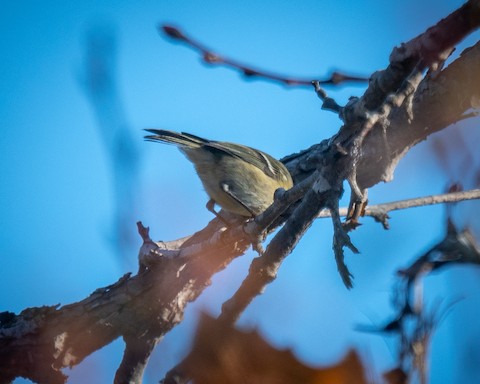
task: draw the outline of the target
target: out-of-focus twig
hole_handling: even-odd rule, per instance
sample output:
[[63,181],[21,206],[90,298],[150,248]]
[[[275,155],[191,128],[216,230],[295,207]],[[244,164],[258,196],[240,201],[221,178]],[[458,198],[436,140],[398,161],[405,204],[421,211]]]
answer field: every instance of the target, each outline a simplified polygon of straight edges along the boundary
[[480,248],[467,228],[459,231],[449,218],[447,222],[447,232],[445,238],[418,258],[406,268],[399,270],[397,274],[400,279],[393,302],[396,312],[395,316],[379,328],[359,327],[359,330],[396,334],[399,338],[398,353],[398,365],[393,371],[402,371],[406,377],[410,378],[417,375],[421,384],[427,383],[428,375],[427,357],[431,338],[435,329],[456,301],[451,302],[441,309],[439,303],[428,312],[425,307],[423,295],[423,285],[424,277],[432,272],[454,264],[473,264],[480,265]]
[[137,243],[135,228],[132,224],[136,221],[138,178],[141,154],[135,141],[125,114],[125,109],[118,91],[115,72],[116,56],[116,40],[113,31],[106,27],[100,28],[93,28],[87,33],[86,42],[83,74],[81,78],[82,85],[94,111],[97,122],[97,128],[101,136],[105,151],[110,161],[110,171],[112,178],[114,197],[113,227],[112,242],[121,258],[123,263],[127,265]]
[[[250,66],[244,64],[216,53],[206,47],[206,46],[192,38],[176,27],[169,25],[162,25],[159,29],[171,38],[184,43],[190,47],[200,52],[204,61],[209,64],[216,65],[222,65],[240,71],[244,76],[252,78],[259,78],[282,84],[287,86],[310,87],[314,79],[296,78],[282,75],[258,69],[255,69]],[[324,85],[337,85],[348,82],[357,83],[366,83],[369,78],[350,75],[334,71],[328,79],[318,80],[318,83]]]

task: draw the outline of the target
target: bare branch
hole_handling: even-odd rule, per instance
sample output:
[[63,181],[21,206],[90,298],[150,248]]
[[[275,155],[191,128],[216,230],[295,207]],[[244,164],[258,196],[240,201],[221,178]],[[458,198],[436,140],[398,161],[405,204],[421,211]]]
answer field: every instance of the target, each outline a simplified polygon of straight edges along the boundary
[[[475,45],[447,68],[432,76],[428,74],[416,88],[421,67],[416,65],[434,66],[444,58],[454,44],[480,23],[478,1],[471,1],[424,34],[401,46],[402,52],[392,55],[389,68],[374,76],[366,93],[359,99],[353,99],[342,110],[344,125],[337,135],[297,154],[283,159],[299,187],[278,195],[270,208],[251,223],[234,225],[226,230],[218,218],[211,221],[206,228],[187,238],[167,243],[153,243],[145,230],[141,232],[145,242],[140,251],[141,268],[136,276],[125,275],[117,283],[97,290],[82,301],[61,307],[30,308],[17,315],[7,312],[0,314],[0,370],[7,379],[22,376],[41,382],[62,383],[65,378],[59,369],[77,364],[94,351],[121,336],[127,341],[124,361],[119,369],[120,378],[136,380],[148,358],[150,346],[182,320],[186,305],[197,298],[210,283],[211,277],[244,251],[254,239],[286,222],[262,254],[251,266],[249,274],[233,297],[222,308],[222,319],[234,322],[246,307],[276,276],[282,262],[293,250],[322,209],[336,207],[342,193],[344,181],[355,172],[356,187],[362,190],[390,177],[400,158],[415,144],[430,134],[461,118],[477,99],[480,91],[478,71],[480,60],[480,44]],[[222,59],[194,41],[193,47],[202,52],[207,62],[223,64],[241,70],[247,75],[261,76],[288,85],[311,85],[311,81],[290,79],[253,70],[233,61]],[[175,28],[166,31],[178,40],[188,43],[193,41]],[[413,99],[407,91],[409,78],[415,80]],[[388,113],[376,110],[382,106],[389,107]],[[457,99],[447,101],[445,95],[455,95]],[[430,113],[438,108],[444,108],[436,115]],[[337,225],[336,240],[341,240]],[[367,121],[376,112],[378,118]],[[473,257],[477,254],[472,249],[469,254]]]
[[[480,189],[475,189],[473,190],[447,193],[402,200],[393,202],[367,206],[364,212],[363,216],[371,216],[377,221],[382,223],[387,230],[388,228],[388,213],[392,211],[431,205],[447,203],[452,203],[476,199],[480,199]],[[331,217],[331,212],[327,210],[323,210],[317,217],[322,218]],[[339,211],[340,216],[347,216],[348,212],[348,207],[341,207]]]
[[96,28],[89,31],[86,37],[86,42],[84,64],[84,72],[80,80],[97,119],[97,129],[100,134],[104,148],[110,162],[110,169],[114,192],[114,203],[113,242],[117,252],[123,264],[127,265],[132,261],[131,257],[136,245],[135,233],[132,229],[131,224],[137,216],[138,208],[138,184],[140,164],[142,153],[138,147],[128,123],[121,97],[118,90],[115,68],[116,60],[116,40],[113,32],[105,28],[101,29]]
[[144,371],[147,365],[149,358],[159,339],[155,337],[150,337],[146,339],[140,338],[135,335],[130,336],[124,336],[124,338],[126,345],[122,361],[115,375],[114,384],[121,384],[125,383],[134,384],[142,384],[143,380]]
[[320,176],[313,186],[306,194],[301,203],[297,206],[292,214],[277,234],[268,245],[266,250],[262,256],[253,260],[247,277],[231,299],[224,303],[220,317],[224,321],[234,323],[252,300],[264,290],[267,285],[275,279],[282,262],[293,250],[303,235],[310,226],[321,209],[326,205],[329,198],[330,191],[328,182]]
[[[188,36],[179,29],[170,25],[164,25],[159,27],[166,35],[173,39],[184,43],[190,47],[200,52],[205,63],[213,65],[222,65],[239,71],[245,76],[251,78],[259,78],[282,84],[286,86],[298,86],[309,87],[314,79],[303,79],[290,77],[269,72],[253,68],[234,60],[227,58],[212,51],[194,39]],[[337,72],[333,72],[330,78],[318,81],[319,84],[328,85],[338,85],[347,82],[364,83],[368,81],[368,78],[349,75]]]
[[[248,245],[242,237],[234,237],[233,232],[226,236],[214,235],[222,225],[215,219],[203,230],[181,243],[182,247],[178,251],[179,257],[157,257],[155,264],[135,276],[125,275],[114,284],[97,290],[84,300],[61,307],[30,308],[17,315],[5,312],[0,315],[0,372],[6,377],[22,376],[38,382],[64,383],[65,378],[59,369],[77,365],[88,355],[121,336],[128,342],[122,365],[117,373],[117,380],[125,380],[139,377],[148,358],[149,348],[153,347],[157,340],[182,320],[185,306],[197,297],[210,283],[211,276],[223,268],[234,258],[244,253]],[[217,237],[217,243],[208,242],[205,247],[197,246],[197,253],[193,255],[182,255],[182,249],[190,250],[205,239]],[[142,251],[152,249],[148,247],[142,247]]]
[[320,82],[315,80],[312,84],[318,97],[322,100],[323,104],[322,105],[322,109],[327,110],[329,110],[338,114],[342,117],[342,113],[343,109],[333,98],[329,97],[324,89],[320,87]]
[[480,26],[480,6],[478,0],[470,0],[461,7],[418,36],[394,49],[390,57],[390,64],[385,70],[377,72],[371,77],[368,89],[356,105],[351,107],[355,109],[360,108],[361,112],[355,112],[357,116],[363,114],[363,109],[374,111],[380,106],[388,95],[398,89],[420,61],[427,67],[435,66],[442,62],[450,55],[452,48],[469,34]]

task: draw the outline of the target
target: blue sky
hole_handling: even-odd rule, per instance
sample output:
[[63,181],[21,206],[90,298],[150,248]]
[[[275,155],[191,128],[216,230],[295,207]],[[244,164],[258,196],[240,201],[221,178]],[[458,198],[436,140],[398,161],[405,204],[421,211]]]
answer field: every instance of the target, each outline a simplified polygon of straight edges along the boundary
[[[413,37],[461,5],[461,1],[326,1],[141,1],[8,1],[3,2],[0,17],[0,122],[3,130],[0,140],[0,253],[3,275],[0,285],[0,310],[19,311],[25,307],[68,303],[82,299],[95,289],[113,282],[124,272],[135,271],[136,245],[132,246],[130,260],[120,262],[112,241],[113,194],[111,168],[82,81],[86,34],[92,30],[107,30],[115,37],[117,46],[116,67],[118,90],[131,134],[141,152],[137,218],[151,227],[153,238],[176,239],[202,228],[212,217],[203,207],[207,199],[191,166],[175,148],[143,142],[143,128],[162,128],[185,131],[213,139],[238,142],[262,149],[277,157],[296,152],[334,134],[341,124],[334,114],[320,110],[320,103],[311,89],[290,89],[274,84],[243,79],[230,69],[209,67],[201,63],[196,53],[159,35],[156,25],[166,22],[182,27],[187,33],[221,53],[251,65],[294,76],[322,78],[335,69],[366,76],[386,66],[392,47]],[[338,277],[331,250],[332,229],[328,219],[316,223],[283,265],[278,278],[261,297],[256,299],[241,319],[241,325],[260,328],[274,345],[291,348],[303,359],[311,364],[335,362],[350,344],[356,346],[381,370],[394,362],[393,343],[379,336],[365,335],[352,330],[355,324],[382,320],[389,312],[389,300],[394,272],[442,237],[444,212],[442,207],[428,207],[392,214],[391,230],[387,232],[368,218],[352,238],[362,255],[347,255],[347,262],[356,277],[354,290],[347,293]],[[203,308],[217,314],[221,303],[233,293],[245,274],[252,256],[251,252],[215,278],[212,287],[188,310],[185,322],[166,337],[151,360],[145,383],[153,383],[183,355],[199,310]],[[370,189],[371,204],[441,192],[448,178],[429,152],[428,141],[419,145],[400,163],[393,182]],[[121,358],[122,342],[117,341],[69,372],[71,383],[110,382]],[[433,355],[432,383],[455,377],[455,362],[449,365]],[[327,91],[342,104],[352,95],[361,95],[363,87],[341,87]],[[437,351],[451,346],[453,325],[447,322],[438,332]],[[439,286],[448,286],[456,277],[437,277]],[[467,278],[478,281],[478,272],[466,271]],[[455,128],[467,130],[474,125],[468,122]],[[130,229],[135,236],[136,226],[133,220]],[[468,307],[468,297],[458,307]]]

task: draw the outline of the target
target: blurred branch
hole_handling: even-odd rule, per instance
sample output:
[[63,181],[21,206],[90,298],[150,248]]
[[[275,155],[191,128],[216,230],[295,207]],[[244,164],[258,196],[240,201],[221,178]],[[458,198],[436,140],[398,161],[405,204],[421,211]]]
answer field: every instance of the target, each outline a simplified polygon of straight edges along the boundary
[[84,64],[84,71],[81,81],[96,116],[98,130],[103,141],[105,151],[110,161],[110,171],[113,181],[114,210],[113,215],[113,243],[122,263],[128,261],[134,249],[135,239],[135,233],[132,229],[131,223],[136,220],[137,203],[138,177],[141,155],[125,116],[125,110],[117,89],[115,68],[116,60],[116,41],[113,33],[108,27],[91,29],[87,34]]
[[440,311],[438,306],[428,313],[425,308],[423,296],[423,282],[425,277],[434,271],[457,264],[471,264],[480,265],[480,248],[468,229],[458,231],[449,218],[447,222],[447,232],[444,239],[418,258],[408,267],[398,271],[399,281],[398,290],[394,298],[394,305],[396,313],[393,319],[388,321],[381,328],[359,327],[359,330],[395,334],[399,337],[398,352],[398,366],[393,370],[403,372],[407,382],[416,374],[422,384],[427,383],[428,371],[427,357],[431,339],[434,331],[442,318],[451,307],[453,303]]
[[[251,78],[258,78],[275,82],[288,86],[303,86],[310,87],[314,79],[303,79],[280,75],[257,69],[251,67],[213,52],[202,44],[187,35],[179,29],[170,25],[164,25],[159,27],[167,36],[175,40],[179,41],[200,52],[202,58],[205,63],[213,65],[222,65],[239,71],[245,76]],[[318,83],[324,85],[338,85],[347,82],[364,83],[368,82],[368,78],[349,75],[338,72],[333,72],[329,78],[324,80],[317,80]]]

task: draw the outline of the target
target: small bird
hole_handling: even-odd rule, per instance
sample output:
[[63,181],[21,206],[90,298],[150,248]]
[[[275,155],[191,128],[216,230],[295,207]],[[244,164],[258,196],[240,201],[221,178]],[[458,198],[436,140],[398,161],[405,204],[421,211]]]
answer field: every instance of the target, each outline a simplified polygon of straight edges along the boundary
[[152,134],[144,137],[148,141],[176,144],[179,148],[194,165],[197,173],[210,199],[207,205],[207,209],[219,217],[214,208],[216,203],[226,211],[246,217],[254,217],[260,214],[273,203],[275,191],[280,188],[286,190],[292,187],[293,183],[290,173],[282,163],[266,153],[256,149],[238,144],[208,140],[185,132],[180,133],[166,130],[145,129]]

